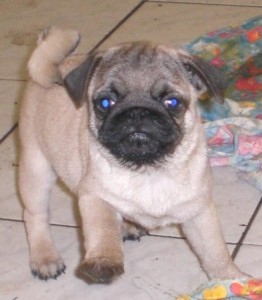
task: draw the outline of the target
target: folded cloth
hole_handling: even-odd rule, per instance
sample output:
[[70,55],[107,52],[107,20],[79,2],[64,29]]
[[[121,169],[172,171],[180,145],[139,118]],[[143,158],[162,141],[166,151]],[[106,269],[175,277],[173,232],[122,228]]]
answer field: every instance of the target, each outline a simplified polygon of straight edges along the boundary
[[236,300],[241,300],[245,299],[256,300],[262,300],[262,280],[259,280],[251,278],[243,278],[238,280],[214,281],[208,282],[207,284],[203,285],[199,288],[191,295],[182,295],[176,298],[176,300]]
[[262,120],[245,117],[234,117],[217,120],[212,122],[204,123],[207,140],[209,160],[211,166],[221,166],[230,165],[236,168],[240,177],[248,181],[262,191],[262,172],[261,168],[262,162]]
[[227,165],[231,165],[237,169],[240,176],[253,184],[262,191],[262,16],[258,16],[247,21],[240,26],[234,27],[228,27],[213,31],[185,45],[185,49],[193,54],[202,58],[220,69],[227,81],[227,86],[225,94],[226,98],[225,103],[222,105],[212,101],[208,106],[201,100],[199,104],[202,118],[205,123],[206,134],[208,142],[210,162],[212,166]]

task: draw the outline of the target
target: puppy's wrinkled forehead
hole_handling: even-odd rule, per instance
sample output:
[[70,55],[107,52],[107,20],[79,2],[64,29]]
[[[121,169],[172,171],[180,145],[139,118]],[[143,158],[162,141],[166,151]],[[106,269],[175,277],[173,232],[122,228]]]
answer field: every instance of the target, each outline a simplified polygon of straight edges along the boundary
[[[131,89],[134,88],[139,88],[146,89],[153,85],[158,81],[165,80],[169,80],[174,83],[179,83],[180,85],[184,82],[183,77],[185,77],[185,72],[175,51],[170,52],[162,47],[164,46],[154,46],[153,44],[145,42],[136,42],[138,43],[127,44],[112,48],[105,52],[96,73],[97,82],[107,85],[115,85],[117,80],[127,88]],[[128,86],[124,83],[128,81]]]
[[200,94],[208,90],[212,93],[217,101],[222,102],[223,98],[224,82],[220,73],[216,69],[200,59],[189,54],[182,50],[178,50],[161,45],[154,45],[148,42],[136,42],[134,43],[124,44],[110,48],[108,50],[90,54],[82,64],[68,74],[64,80],[64,85],[76,106],[79,107],[87,100],[87,90],[91,93],[98,90],[107,89],[115,90],[117,93],[134,91],[152,91],[152,88],[159,87],[176,91],[187,98],[190,88],[194,88],[196,93]]

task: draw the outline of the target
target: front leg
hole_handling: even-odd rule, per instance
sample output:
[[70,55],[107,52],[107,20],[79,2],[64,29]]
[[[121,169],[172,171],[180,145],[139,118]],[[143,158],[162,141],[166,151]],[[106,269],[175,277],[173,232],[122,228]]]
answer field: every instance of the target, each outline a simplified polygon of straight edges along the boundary
[[243,276],[245,276],[235,265],[231,258],[223,237],[214,204],[211,201],[198,215],[184,223],[182,226],[183,231],[192,247],[194,251],[197,255],[204,270],[210,279],[231,279]]
[[115,210],[111,205],[104,201],[89,194],[85,194],[79,198],[80,211],[82,218],[82,222],[84,238],[84,244],[86,253],[84,260],[80,265],[78,271],[79,276],[89,283],[109,283],[117,276],[124,272],[121,229],[121,221]]

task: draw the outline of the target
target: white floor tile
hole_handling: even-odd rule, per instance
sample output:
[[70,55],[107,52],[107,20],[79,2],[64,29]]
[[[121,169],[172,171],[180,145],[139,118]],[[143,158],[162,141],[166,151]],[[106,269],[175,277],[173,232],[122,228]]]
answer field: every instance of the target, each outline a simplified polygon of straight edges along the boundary
[[1,18],[0,35],[1,42],[0,49],[0,78],[9,79],[24,79],[28,77],[25,68],[26,62],[32,50],[36,43],[36,38],[39,31],[51,25],[55,25],[78,30],[84,38],[80,48],[85,53],[89,51],[94,46],[123,18],[139,3],[139,0],[103,0],[99,1],[93,0],[86,1],[82,0],[71,1],[67,0],[58,0],[54,3],[52,0],[40,1],[11,1],[5,0],[0,3]]
[[221,168],[213,168],[214,184],[214,198],[218,211],[224,233],[227,242],[237,242],[245,229],[245,227],[253,213],[261,197],[261,192],[250,184],[238,178],[234,169],[229,167]]
[[101,47],[105,48],[114,44],[127,41],[142,40],[150,40],[158,43],[162,43],[178,47],[210,31],[226,26],[239,24],[246,20],[259,14],[258,9],[254,7],[246,7],[228,6],[230,7],[207,5],[177,4],[175,3],[156,3],[150,2],[143,5],[136,14],[135,14],[116,31]]
[[40,300],[48,298],[54,300],[58,299],[69,300],[75,299],[80,300],[85,299],[99,300],[124,299],[146,300],[173,299],[178,294],[191,291],[207,280],[203,272],[200,268],[196,258],[184,241],[174,239],[145,237],[139,242],[126,242],[124,245],[125,257],[125,273],[117,280],[110,285],[89,285],[74,276],[75,269],[80,260],[78,233],[76,229],[70,228],[53,227],[52,232],[56,245],[65,261],[67,267],[66,274],[61,275],[57,280],[41,281],[32,277],[28,265],[28,253],[25,233],[22,223],[0,221],[0,250],[1,254],[0,267],[0,299],[29,299]]
[[242,271],[246,272],[246,273],[255,278],[260,279],[262,280],[262,245],[258,246],[254,245],[254,246],[247,245],[243,245],[240,250],[237,256],[235,261]]
[[[17,122],[18,118],[18,106],[20,102],[20,99],[22,95],[22,91],[24,87],[24,82],[12,81],[0,80],[0,139],[4,136],[11,127]],[[0,57],[1,59],[1,54]]]
[[244,241],[245,244],[249,244],[258,245],[262,246],[262,229],[261,231],[262,225],[262,211],[261,208],[257,215]]

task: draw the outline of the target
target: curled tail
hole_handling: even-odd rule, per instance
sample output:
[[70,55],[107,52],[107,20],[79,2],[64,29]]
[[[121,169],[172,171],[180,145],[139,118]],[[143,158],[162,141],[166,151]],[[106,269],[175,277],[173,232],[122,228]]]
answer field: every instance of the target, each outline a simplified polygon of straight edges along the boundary
[[40,85],[45,88],[49,88],[54,84],[62,84],[62,78],[58,66],[62,63],[64,59],[68,56],[76,49],[78,45],[80,40],[80,36],[77,31],[69,30],[65,30],[55,27],[51,27],[41,32],[38,38],[37,47],[32,54],[28,63],[28,68],[29,74],[32,80]]

